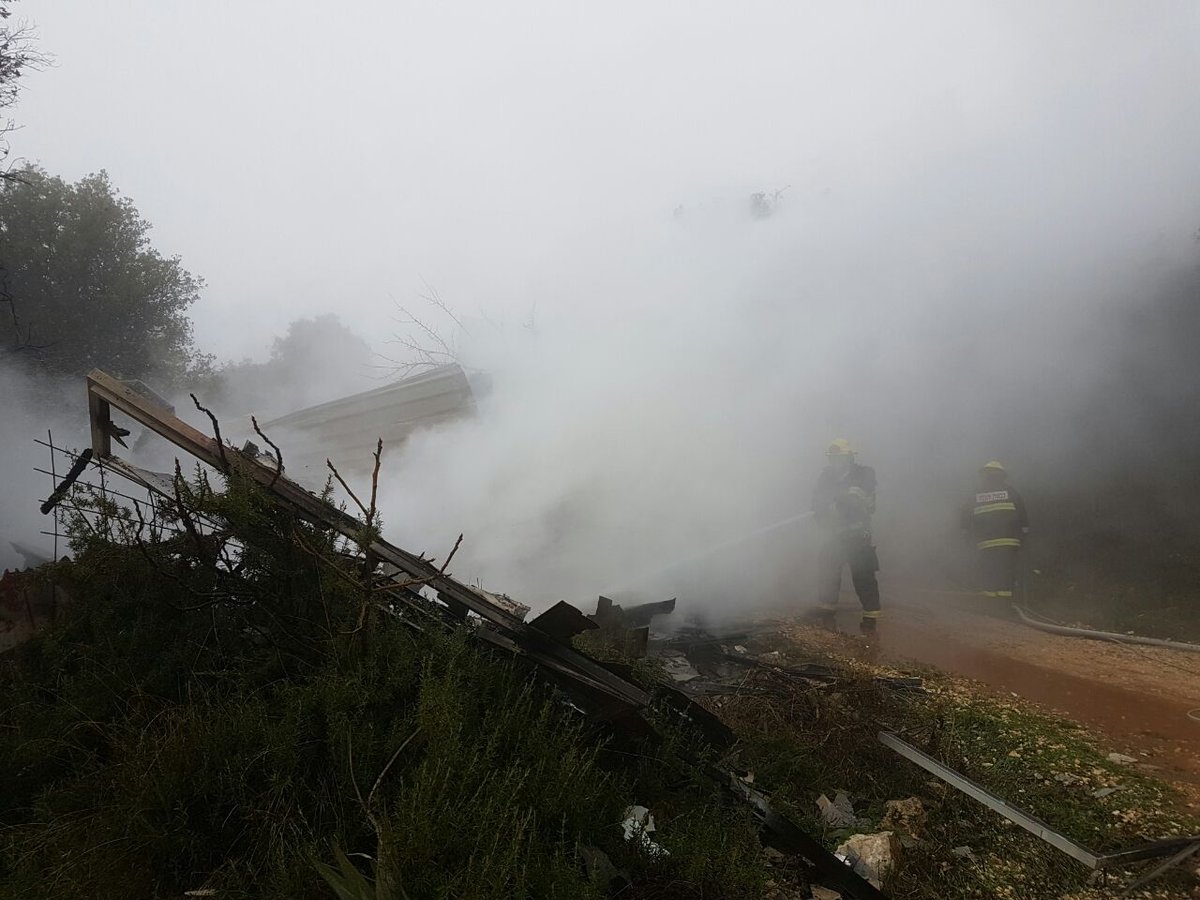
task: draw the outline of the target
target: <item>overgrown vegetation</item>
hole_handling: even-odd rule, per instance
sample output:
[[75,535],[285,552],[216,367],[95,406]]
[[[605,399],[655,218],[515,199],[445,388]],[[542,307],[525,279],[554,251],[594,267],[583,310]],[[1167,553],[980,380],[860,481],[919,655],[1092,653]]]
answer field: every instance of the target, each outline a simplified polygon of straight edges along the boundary
[[[0,895],[25,898],[172,896],[207,887],[223,897],[605,897],[607,885],[583,861],[601,850],[633,879],[625,897],[760,897],[765,876],[753,824],[698,773],[698,748],[673,732],[656,744],[630,746],[580,717],[543,681],[514,660],[481,649],[462,629],[448,632],[431,620],[406,625],[364,593],[354,550],[281,509],[262,491],[235,478],[223,492],[201,479],[176,482],[189,517],[168,516],[156,541],[145,524],[92,516],[73,525],[76,558],[44,573],[66,587],[75,602],[67,620],[7,658],[0,673],[0,769],[7,773],[0,799]],[[622,837],[623,809],[634,802],[652,807],[667,855],[656,855]]]

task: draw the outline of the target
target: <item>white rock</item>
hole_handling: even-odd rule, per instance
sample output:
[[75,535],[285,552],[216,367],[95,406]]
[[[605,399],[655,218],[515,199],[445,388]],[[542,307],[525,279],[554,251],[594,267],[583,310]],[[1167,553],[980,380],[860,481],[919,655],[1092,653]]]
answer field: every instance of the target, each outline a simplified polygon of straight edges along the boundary
[[879,888],[884,879],[895,867],[901,851],[901,846],[895,834],[889,831],[872,834],[860,834],[854,835],[836,849],[835,853],[842,855],[858,874]]

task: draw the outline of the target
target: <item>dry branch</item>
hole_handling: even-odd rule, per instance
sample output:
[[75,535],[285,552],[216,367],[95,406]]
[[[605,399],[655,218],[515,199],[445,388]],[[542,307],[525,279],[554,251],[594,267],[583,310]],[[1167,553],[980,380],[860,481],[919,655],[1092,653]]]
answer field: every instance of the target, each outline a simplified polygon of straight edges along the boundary
[[225,454],[224,443],[222,438],[218,421],[216,417],[209,409],[202,405],[194,393],[189,395],[198,410],[206,414],[212,424],[220,458],[226,472],[229,468],[228,461]]
[[256,417],[252,415],[251,420],[254,431],[270,446],[274,453],[276,461],[276,470],[274,476],[268,486],[268,490],[273,489],[283,471],[283,463],[282,454],[279,448],[261,429],[257,422]]

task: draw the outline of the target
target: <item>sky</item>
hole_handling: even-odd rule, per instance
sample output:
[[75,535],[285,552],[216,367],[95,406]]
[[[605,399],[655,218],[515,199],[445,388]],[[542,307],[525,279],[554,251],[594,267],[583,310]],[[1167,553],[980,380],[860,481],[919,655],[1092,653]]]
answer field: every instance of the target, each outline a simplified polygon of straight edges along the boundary
[[[54,66],[27,78],[13,151],[71,180],[102,167],[152,224],[155,245],[207,281],[194,315],[198,345],[224,359],[261,358],[293,319],[334,312],[377,351],[394,355],[399,306],[454,328],[420,297],[432,286],[464,323],[463,363],[492,372],[498,388],[478,419],[428,434],[396,454],[386,480],[390,522],[404,539],[435,546],[466,530],[460,574],[543,600],[615,585],[624,566],[639,570],[802,509],[825,443],[849,435],[896,502],[880,510],[881,556],[916,541],[898,501],[972,469],[980,455],[1009,454],[1047,479],[1053,455],[1071,446],[1065,427],[1033,446],[1026,432],[1079,403],[1097,374],[1106,310],[1136,304],[1162,272],[1193,257],[1200,216],[1200,8],[1191,2],[817,3],[346,3],[21,0]],[[765,565],[764,592],[798,579],[785,533]],[[371,359],[348,361],[337,391],[376,386]],[[750,217],[749,194],[784,189],[772,216]],[[945,502],[920,530],[924,542],[950,516]]]

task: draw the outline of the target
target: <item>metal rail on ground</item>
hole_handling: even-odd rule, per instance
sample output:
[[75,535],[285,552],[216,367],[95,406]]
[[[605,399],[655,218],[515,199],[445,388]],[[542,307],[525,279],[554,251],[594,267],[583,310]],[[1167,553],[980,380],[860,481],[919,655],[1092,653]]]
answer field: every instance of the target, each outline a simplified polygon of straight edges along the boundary
[[[969,796],[1093,870],[1105,870],[1124,866],[1130,863],[1159,858],[1176,854],[1175,864],[1189,857],[1200,847],[1200,835],[1171,838],[1146,844],[1132,849],[1105,854],[1098,854],[1052,828],[1049,824],[1009,803],[986,788],[952,769],[891,732],[880,732],[877,737],[883,744],[961,792]],[[1138,882],[1142,883],[1167,871],[1171,866],[1161,866]]]

